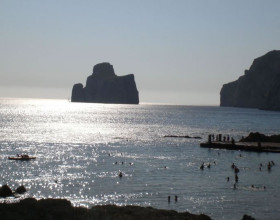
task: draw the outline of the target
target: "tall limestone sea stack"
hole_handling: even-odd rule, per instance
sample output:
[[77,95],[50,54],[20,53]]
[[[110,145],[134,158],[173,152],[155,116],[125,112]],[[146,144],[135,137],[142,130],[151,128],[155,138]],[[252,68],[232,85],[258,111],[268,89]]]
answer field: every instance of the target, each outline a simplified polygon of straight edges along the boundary
[[93,71],[92,75],[88,76],[85,87],[80,83],[74,85],[72,91],[71,102],[79,102],[102,103],[125,104],[139,104],[139,97],[138,92],[134,78],[133,74],[122,76],[117,76],[114,71],[113,66],[109,63],[99,63],[93,67]]
[[275,50],[270,52],[260,57],[255,59],[249,70],[245,70],[245,75],[241,76],[238,80],[223,85],[220,94],[220,106],[239,107],[252,108],[256,108],[268,110],[275,110],[280,111],[280,50]]

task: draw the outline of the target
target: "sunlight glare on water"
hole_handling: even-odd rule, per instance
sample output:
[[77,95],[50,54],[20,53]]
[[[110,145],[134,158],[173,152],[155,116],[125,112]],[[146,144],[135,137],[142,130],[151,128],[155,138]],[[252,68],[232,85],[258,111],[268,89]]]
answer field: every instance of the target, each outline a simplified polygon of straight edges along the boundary
[[[67,198],[75,205],[90,206],[100,204],[112,204],[123,205],[130,204],[198,213],[204,213],[215,219],[241,219],[245,213],[260,219],[275,219],[279,214],[280,172],[278,168],[280,163],[278,154],[203,149],[199,147],[200,142],[205,141],[208,135],[214,133],[229,134],[237,140],[251,131],[258,131],[268,134],[279,133],[280,113],[250,109],[187,106],[141,105],[121,105],[78,103],[71,103],[65,100],[1,99],[0,104],[0,153],[1,173],[0,184],[7,184],[14,189],[21,184],[25,185],[29,191],[22,197],[49,198]],[[38,157],[33,161],[11,161],[6,158],[17,154],[29,154]],[[233,190],[234,174],[230,167],[233,162],[240,168],[239,180],[237,190]],[[259,163],[267,164],[272,159],[276,164],[269,173],[266,169],[259,170]],[[202,139],[164,138],[164,135],[185,135],[202,137]],[[198,169],[202,162],[211,164],[211,168],[202,170]],[[179,198],[177,203],[173,200],[176,194]],[[123,175],[122,179],[118,176],[121,171]],[[171,202],[166,201],[170,194]],[[230,181],[225,180],[229,175]],[[256,186],[253,190],[251,184]]]

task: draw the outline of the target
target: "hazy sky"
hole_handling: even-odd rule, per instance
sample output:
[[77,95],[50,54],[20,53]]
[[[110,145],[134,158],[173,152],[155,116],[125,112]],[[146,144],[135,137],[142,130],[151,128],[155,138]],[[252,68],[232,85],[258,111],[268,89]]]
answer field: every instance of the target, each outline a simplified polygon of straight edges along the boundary
[[254,58],[258,57],[274,49],[280,49],[280,0],[274,0],[137,0],[102,0],[98,1],[74,0],[0,0],[0,97],[20,97],[61,98],[66,99],[70,97],[73,84],[80,82],[85,84],[86,79],[92,72],[92,67],[99,62],[109,62],[113,65],[117,75],[122,75],[134,73],[140,96],[140,102],[148,102],[182,104],[189,105],[219,105],[219,93],[223,84],[235,80],[249,68]]

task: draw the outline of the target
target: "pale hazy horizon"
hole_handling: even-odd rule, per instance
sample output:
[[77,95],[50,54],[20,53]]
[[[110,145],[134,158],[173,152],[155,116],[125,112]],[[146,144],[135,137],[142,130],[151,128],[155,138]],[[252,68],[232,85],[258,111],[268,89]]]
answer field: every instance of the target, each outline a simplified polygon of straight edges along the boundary
[[40,1],[0,0],[0,97],[31,98],[43,98],[66,99],[70,98],[73,84],[78,83],[85,85],[86,79],[92,72],[92,67],[96,64],[102,62],[110,62],[114,67],[116,75],[134,74],[139,93],[140,103],[163,103],[189,105],[219,105],[219,94],[223,84],[233,81],[244,74],[244,69],[249,69],[254,59],[272,50],[279,49],[280,29],[280,2],[276,0],[266,1],[257,0],[217,1],[172,0],[137,1],[125,0],[115,1],[111,0],[103,1]]

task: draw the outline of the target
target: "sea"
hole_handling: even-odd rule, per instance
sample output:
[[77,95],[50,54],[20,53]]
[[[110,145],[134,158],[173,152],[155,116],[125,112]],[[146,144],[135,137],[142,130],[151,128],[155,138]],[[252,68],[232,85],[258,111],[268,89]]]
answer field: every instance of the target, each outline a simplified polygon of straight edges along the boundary
[[[66,100],[32,99],[16,99],[0,98],[0,185],[7,184],[14,189],[23,184],[27,189],[27,193],[17,198],[1,198],[0,202],[12,202],[26,197],[43,198],[64,198],[70,200],[73,205],[89,207],[96,205],[115,204],[119,206],[134,205],[174,210],[181,212],[202,213],[208,215],[215,220],[234,220],[241,219],[245,213],[259,220],[280,220],[280,154],[208,149],[200,147],[200,143],[206,141],[209,134],[221,134],[233,137],[236,141],[252,132],[259,132],[269,135],[280,133],[280,112],[213,106],[190,106],[146,104],[132,105],[81,103],[72,103]],[[26,154],[37,157],[35,161],[16,161],[8,160],[8,156],[16,156],[16,154]],[[235,179],[232,162],[239,168],[238,181],[234,190]],[[164,137],[168,135],[187,136],[200,138],[186,138]],[[271,160],[276,164],[269,171],[266,166]],[[202,163],[212,167],[200,169]]]

